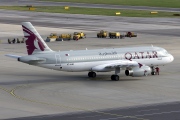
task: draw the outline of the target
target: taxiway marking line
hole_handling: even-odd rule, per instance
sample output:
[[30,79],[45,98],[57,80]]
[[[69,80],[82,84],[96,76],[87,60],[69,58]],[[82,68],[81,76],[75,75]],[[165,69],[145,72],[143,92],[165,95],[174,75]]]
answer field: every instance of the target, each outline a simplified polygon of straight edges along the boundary
[[23,100],[29,102],[37,103],[42,104],[53,106],[55,106],[67,108],[78,110],[85,111],[94,112],[99,114],[108,115],[119,117],[124,118],[131,118],[137,120],[148,120],[150,119],[141,118],[134,116],[125,116],[120,114],[116,114],[104,112],[93,110],[92,110],[81,108],[74,107],[68,106],[57,104],[49,103],[41,101],[35,100],[24,98],[15,94],[15,91],[21,88],[28,86],[29,85],[20,85],[22,86],[17,86],[11,90],[10,91],[2,87],[0,87],[0,89],[8,93],[14,97],[18,99]]
[[149,116],[156,115],[167,114],[176,113],[180,113],[180,111],[168,111],[170,112],[166,112],[154,113],[148,114],[136,115],[134,116]]
[[2,87],[0,87],[0,89],[6,92],[10,93],[10,91],[9,90]]
[[89,116],[77,117],[81,119],[87,118],[90,118],[100,116],[102,115],[92,115],[94,116]]
[[150,109],[148,110],[141,110],[137,112],[143,112],[152,111],[156,111],[160,109]]

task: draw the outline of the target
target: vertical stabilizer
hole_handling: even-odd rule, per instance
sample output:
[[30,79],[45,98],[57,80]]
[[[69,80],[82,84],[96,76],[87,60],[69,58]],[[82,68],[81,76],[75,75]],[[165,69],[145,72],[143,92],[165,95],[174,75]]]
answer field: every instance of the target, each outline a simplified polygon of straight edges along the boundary
[[22,22],[22,27],[24,35],[26,45],[28,54],[29,55],[40,53],[45,52],[52,51],[47,45],[39,34],[30,22]]

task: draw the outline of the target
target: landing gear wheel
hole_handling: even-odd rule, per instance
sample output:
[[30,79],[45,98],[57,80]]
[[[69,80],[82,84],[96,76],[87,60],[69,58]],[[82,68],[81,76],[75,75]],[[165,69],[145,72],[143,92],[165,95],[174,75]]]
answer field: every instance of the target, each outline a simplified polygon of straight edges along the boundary
[[88,76],[94,78],[96,77],[96,73],[94,72],[90,72],[89,71]]
[[88,77],[91,77],[92,76],[92,72],[89,72],[88,75]]
[[112,81],[119,81],[119,76],[117,75],[112,75],[111,78]]
[[151,75],[155,75],[155,72],[151,72]]
[[154,66],[152,66],[151,69],[151,75],[156,75],[156,73],[154,69]]

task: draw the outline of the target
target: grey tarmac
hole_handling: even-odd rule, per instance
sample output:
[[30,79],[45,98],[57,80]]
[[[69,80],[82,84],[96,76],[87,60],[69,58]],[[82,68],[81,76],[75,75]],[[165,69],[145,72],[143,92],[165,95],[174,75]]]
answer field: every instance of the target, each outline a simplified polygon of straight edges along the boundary
[[[4,119],[30,117],[25,119],[31,119],[32,116],[43,117],[49,118],[59,116],[65,119],[73,117],[68,114],[75,114],[76,119],[89,119],[94,117],[98,119],[130,119],[128,118],[120,118],[124,116],[133,116],[146,119],[155,120],[158,118],[166,119],[164,118],[179,119],[180,83],[180,65],[180,53],[179,42],[180,20],[175,18],[134,18],[82,15],[61,14],[9,11],[1,10],[0,13],[0,27],[0,89],[0,119]],[[97,73],[97,78],[91,79],[87,77],[87,72],[60,72],[32,66],[20,63],[13,59],[3,56],[7,54],[27,55],[26,49],[24,44],[7,44],[7,38],[11,37],[13,38],[22,37],[22,29],[20,23],[24,21],[28,21],[32,22],[43,37],[45,39],[48,34],[52,32],[61,33],[72,33],[75,31],[82,31],[87,34],[87,38],[78,41],[70,40],[72,41],[54,42],[47,43],[50,48],[57,51],[70,50],[107,48],[149,45],[152,45],[162,47],[166,49],[174,56],[175,60],[170,64],[160,67],[160,75],[144,77],[126,77],[123,70],[121,73],[121,80],[117,82],[111,81],[110,77],[114,72],[102,73]],[[118,31],[122,32],[131,31],[137,31],[138,37],[136,38],[114,39],[100,39],[96,38],[96,32],[102,29],[109,31]],[[133,117],[132,119],[137,119]]]
[[81,112],[77,113],[61,114],[47,115],[41,116],[25,117],[13,119],[7,119],[10,120],[29,120],[27,119],[34,120],[75,120],[116,120],[173,120],[177,119],[178,120],[180,117],[180,102],[173,102],[171,103],[166,103],[156,104],[141,106],[129,107],[125,108],[121,108],[106,110],[100,110],[97,112]]
[[22,22],[27,21],[31,22],[35,25],[38,25],[46,27],[53,27],[60,28],[75,29],[93,31],[105,30],[110,31],[116,31],[121,32],[134,31],[139,33],[157,35],[176,36],[180,36],[180,30],[179,26],[180,20],[179,18],[147,18],[129,17],[109,16],[88,15],[70,14],[48,13],[38,12],[14,11],[0,10],[0,16],[4,16],[0,18],[1,23],[5,23],[18,24]]

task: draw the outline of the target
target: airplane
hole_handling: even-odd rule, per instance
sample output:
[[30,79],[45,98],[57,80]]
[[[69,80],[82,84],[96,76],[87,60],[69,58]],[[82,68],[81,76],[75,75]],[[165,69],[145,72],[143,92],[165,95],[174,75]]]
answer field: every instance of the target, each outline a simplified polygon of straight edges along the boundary
[[128,76],[137,77],[146,76],[151,74],[154,75],[154,67],[158,66],[162,66],[171,62],[174,60],[174,57],[170,54],[164,48],[151,46],[132,47],[120,48],[100,49],[88,50],[62,51],[54,51],[50,49],[36,30],[33,25],[29,22],[22,22],[22,26],[28,55],[26,56],[21,56],[9,54],[5,55],[12,58],[16,58],[20,62],[27,63],[27,64],[46,68],[61,71],[75,72],[88,71],[88,75],[91,79],[96,77],[96,72],[107,72],[114,71],[115,73],[111,76],[111,80],[115,81],[119,81],[119,75],[120,71],[125,70],[125,75]]

